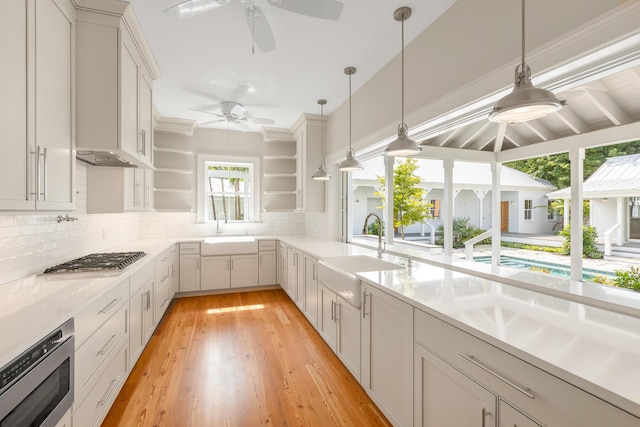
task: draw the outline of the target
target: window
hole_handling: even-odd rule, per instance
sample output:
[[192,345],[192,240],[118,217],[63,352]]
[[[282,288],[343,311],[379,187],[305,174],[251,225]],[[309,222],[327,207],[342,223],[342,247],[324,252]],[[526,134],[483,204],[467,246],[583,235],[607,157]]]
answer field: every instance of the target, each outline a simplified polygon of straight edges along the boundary
[[258,215],[259,203],[257,192],[259,185],[258,179],[259,159],[243,159],[238,161],[213,159],[212,156],[204,156],[200,155],[198,165],[199,181],[198,192],[199,196],[198,211],[199,219],[204,222],[224,221],[229,222],[249,222],[257,220]]
[[525,200],[524,201],[524,219],[527,220],[532,220],[533,218],[533,201],[529,199]]
[[432,219],[436,219],[440,218],[440,200],[437,199],[433,199],[428,202],[431,206],[429,209],[429,213]]

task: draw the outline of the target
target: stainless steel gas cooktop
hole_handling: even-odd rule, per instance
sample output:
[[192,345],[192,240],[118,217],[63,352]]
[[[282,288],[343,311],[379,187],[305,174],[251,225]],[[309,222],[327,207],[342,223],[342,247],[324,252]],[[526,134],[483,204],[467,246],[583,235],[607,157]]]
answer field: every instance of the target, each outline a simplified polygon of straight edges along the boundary
[[137,252],[98,253],[92,254],[66,262],[46,269],[43,274],[75,273],[79,272],[114,271],[121,270],[146,255],[145,252]]

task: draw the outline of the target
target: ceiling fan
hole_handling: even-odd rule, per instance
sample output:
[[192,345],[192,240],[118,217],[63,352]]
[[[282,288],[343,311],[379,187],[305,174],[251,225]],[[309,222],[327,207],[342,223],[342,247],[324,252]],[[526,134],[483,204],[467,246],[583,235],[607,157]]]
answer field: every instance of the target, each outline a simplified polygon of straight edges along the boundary
[[[339,20],[344,4],[336,0],[267,0],[269,4],[275,7],[295,13],[322,19],[333,20]],[[245,7],[245,17],[255,44],[262,53],[275,49],[275,40],[269,23],[261,7],[254,5],[254,0],[239,0]],[[205,13],[227,4],[231,0],[187,0],[164,10],[164,12],[182,19]]]
[[219,104],[220,106],[221,113],[214,113],[206,110],[194,109],[192,110],[218,117],[217,119],[199,124],[200,126],[204,126],[208,124],[223,122],[234,125],[244,132],[250,129],[246,123],[251,122],[257,124],[268,125],[272,125],[276,122],[271,119],[258,117],[254,117],[247,115],[245,106],[237,102],[231,101],[224,101]]

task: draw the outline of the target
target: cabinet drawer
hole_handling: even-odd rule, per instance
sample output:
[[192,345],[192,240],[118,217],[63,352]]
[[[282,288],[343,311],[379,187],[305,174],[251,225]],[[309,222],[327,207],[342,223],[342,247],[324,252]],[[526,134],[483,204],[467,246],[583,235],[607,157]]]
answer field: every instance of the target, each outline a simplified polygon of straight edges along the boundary
[[80,396],[84,391],[83,387],[89,378],[104,361],[121,340],[127,335],[127,306],[124,306],[114,315],[95,333],[85,342],[75,354],[75,389],[76,397]]
[[186,254],[199,254],[200,252],[200,243],[198,242],[195,242],[191,243],[181,243],[180,246],[180,253],[181,255]]
[[276,240],[260,240],[259,239],[258,244],[259,251],[275,251],[277,246],[277,244]]
[[102,325],[123,305],[129,300],[129,278],[123,280],[75,316],[75,346],[76,350]]
[[451,364],[503,398],[544,424],[552,426],[578,427],[612,425],[619,426],[638,426],[639,419],[588,393],[528,363],[420,310],[415,309],[415,340],[443,358]]
[[169,268],[173,259],[174,255],[173,247],[166,250],[159,255],[156,259],[156,276],[160,281],[164,276],[169,275]]
[[122,345],[120,349],[110,361],[101,373],[92,386],[86,397],[83,401],[74,403],[74,412],[72,418],[72,424],[75,426],[90,427],[100,425],[111,405],[115,399],[127,376],[127,352],[128,346]]
[[130,296],[132,296],[143,286],[150,280],[154,279],[156,271],[156,266],[154,262],[149,262],[131,275],[130,282]]

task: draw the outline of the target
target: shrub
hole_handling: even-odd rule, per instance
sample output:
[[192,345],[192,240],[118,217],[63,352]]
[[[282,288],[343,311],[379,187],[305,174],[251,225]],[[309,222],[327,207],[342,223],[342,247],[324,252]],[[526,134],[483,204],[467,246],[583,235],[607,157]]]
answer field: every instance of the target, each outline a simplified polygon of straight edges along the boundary
[[502,241],[501,246],[505,247],[522,249],[545,252],[550,253],[562,253],[562,248],[557,247],[545,246],[532,245],[528,244],[511,242]]
[[614,285],[619,287],[633,290],[640,291],[640,267],[636,266],[632,266],[629,270],[616,270],[616,277],[614,280]]
[[614,285],[614,282],[610,280],[607,276],[603,275],[595,275],[590,281],[594,283],[611,286],[612,285]]
[[[367,229],[367,233],[369,234],[378,235],[379,224],[377,221],[373,221],[368,225]],[[382,226],[382,232],[384,236],[384,229],[385,231],[384,224]]]
[[[452,225],[453,231],[453,248],[464,248],[464,242],[485,232],[485,230],[476,227],[469,224],[469,218],[455,218]],[[489,244],[492,240],[488,238],[477,243],[479,244]],[[443,245],[443,238],[436,239],[436,244]],[[438,232],[443,233],[444,228],[442,225],[438,227]]]
[[543,273],[548,274],[552,273],[551,272],[551,269],[545,267],[531,266],[529,268],[530,271]]
[[[603,257],[602,253],[598,251],[596,246],[597,234],[597,230],[592,226],[583,225],[582,229],[583,231],[583,256],[587,258],[599,259]],[[562,246],[562,254],[569,255],[571,251],[571,246],[570,223],[559,234],[565,238]]]

